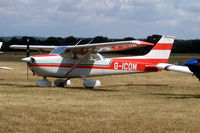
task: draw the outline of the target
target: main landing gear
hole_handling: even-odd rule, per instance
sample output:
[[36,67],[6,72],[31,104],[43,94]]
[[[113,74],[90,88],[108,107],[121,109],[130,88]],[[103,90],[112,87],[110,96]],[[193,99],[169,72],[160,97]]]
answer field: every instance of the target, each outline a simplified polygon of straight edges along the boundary
[[58,87],[63,87],[68,86],[72,83],[71,82],[69,79],[59,78],[60,79],[56,79],[54,82],[54,84]]
[[[101,82],[99,80],[89,79],[88,80],[84,77],[82,77],[83,81],[83,84],[85,88],[93,88],[101,85]],[[60,79],[56,79],[54,82],[55,86],[59,87],[63,87],[68,86],[72,83],[71,82],[69,79],[62,78],[58,78]],[[46,77],[42,77],[44,78],[42,80],[38,80],[36,84],[36,86],[41,87],[51,87],[52,85],[51,81],[47,80]]]
[[101,82],[99,80],[89,79],[88,80],[83,76],[82,75],[83,83],[84,87],[89,88],[93,88],[101,85]]

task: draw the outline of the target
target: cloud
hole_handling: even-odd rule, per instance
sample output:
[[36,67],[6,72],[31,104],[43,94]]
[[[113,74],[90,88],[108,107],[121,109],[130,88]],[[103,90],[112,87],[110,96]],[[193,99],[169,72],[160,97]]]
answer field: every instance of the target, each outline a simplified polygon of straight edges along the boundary
[[[3,18],[0,22],[0,28],[4,27],[5,31],[0,31],[0,35],[6,33],[11,35],[13,29],[20,34],[24,34],[28,33],[33,34],[38,34],[42,33],[46,36],[53,35],[61,35],[66,36],[66,34],[78,36],[82,36],[86,33],[89,35],[96,35],[100,33],[110,36],[110,37],[115,36],[115,32],[123,33],[126,37],[126,31],[128,35],[137,33],[139,37],[145,36],[151,33],[158,33],[165,30],[170,32],[168,34],[173,33],[171,31],[178,36],[183,37],[188,37],[197,36],[198,30],[193,29],[198,29],[200,20],[200,2],[193,0],[189,1],[185,0],[180,1],[168,0],[113,0],[44,0],[1,0],[0,7],[0,18]],[[183,34],[180,29],[187,27],[188,33]],[[143,31],[144,33],[134,32],[136,31]],[[123,37],[122,34],[118,34],[119,36]]]

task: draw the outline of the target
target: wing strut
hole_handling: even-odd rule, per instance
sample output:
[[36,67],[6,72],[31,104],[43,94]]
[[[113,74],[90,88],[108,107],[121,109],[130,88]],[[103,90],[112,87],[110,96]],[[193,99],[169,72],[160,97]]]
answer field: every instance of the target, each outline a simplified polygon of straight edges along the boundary
[[85,45],[89,45],[94,39],[91,39],[93,40],[90,40],[88,44]]
[[66,77],[79,63],[80,65],[80,62],[84,60],[92,51],[87,52],[83,57],[82,55],[81,59],[78,60],[72,67],[65,75]]
[[81,38],[75,45],[75,46],[79,44],[82,40]]

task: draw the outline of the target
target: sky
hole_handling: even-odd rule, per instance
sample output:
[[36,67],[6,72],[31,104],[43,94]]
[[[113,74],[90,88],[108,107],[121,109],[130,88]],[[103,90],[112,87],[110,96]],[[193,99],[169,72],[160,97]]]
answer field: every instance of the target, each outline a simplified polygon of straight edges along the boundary
[[122,38],[126,37],[145,38],[150,35],[157,34],[174,36],[179,39],[200,39],[200,0],[0,0],[0,36],[35,36],[48,37],[52,36],[57,37],[65,37],[69,36],[82,37],[86,37],[105,36],[109,38]]

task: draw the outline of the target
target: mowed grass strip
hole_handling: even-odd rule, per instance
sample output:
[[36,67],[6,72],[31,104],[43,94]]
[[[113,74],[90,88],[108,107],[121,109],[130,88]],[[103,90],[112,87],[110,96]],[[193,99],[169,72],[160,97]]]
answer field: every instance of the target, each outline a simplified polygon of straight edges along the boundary
[[[1,77],[0,78],[0,132],[107,132],[111,133],[122,132],[189,132],[198,132],[200,129],[199,123],[200,109],[200,89],[198,80],[190,75],[173,72],[166,72],[166,71],[154,73],[119,75],[100,77],[93,77],[91,78],[101,80],[102,86],[93,90],[84,88],[81,79],[72,79],[72,84],[70,87],[60,88],[54,86],[45,88],[35,87],[36,80],[41,79],[41,77],[34,76],[34,78],[29,71],[29,80],[26,79],[26,64],[22,62],[13,62],[1,61],[0,66],[8,66],[14,68],[12,71],[0,70]],[[49,79],[52,81],[55,79],[51,78]]]

